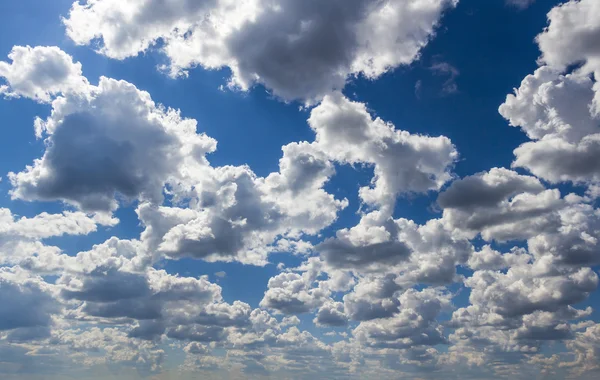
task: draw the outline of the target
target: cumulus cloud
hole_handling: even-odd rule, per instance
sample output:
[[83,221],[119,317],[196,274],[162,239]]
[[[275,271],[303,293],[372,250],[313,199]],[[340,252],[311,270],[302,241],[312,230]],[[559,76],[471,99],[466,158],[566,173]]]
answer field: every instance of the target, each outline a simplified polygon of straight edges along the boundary
[[[193,199],[188,208],[176,207],[158,207],[149,203],[138,206],[138,215],[147,228],[142,237],[149,246],[173,258],[189,256],[211,261],[228,261],[237,260],[248,264],[265,265],[268,253],[282,249],[302,251],[304,245],[296,241],[303,234],[316,234],[336,220],[338,211],[347,206],[347,200],[339,200],[323,190],[323,186],[333,172],[330,163],[295,144],[284,147],[284,155],[280,163],[280,172],[271,174],[265,178],[258,177],[247,167],[230,167],[205,168],[204,177],[197,180],[192,191],[182,193]],[[275,241],[282,236],[282,245]]]
[[348,323],[348,319],[344,313],[344,306],[342,302],[337,302],[329,301],[322,306],[318,311],[314,320],[314,323],[318,326],[344,326]]
[[513,166],[526,168],[539,177],[554,183],[569,181],[591,185],[599,181],[598,169],[595,164],[598,160],[598,118],[600,114],[600,87],[597,80],[600,69],[600,55],[594,43],[600,35],[600,24],[594,15],[599,11],[597,2],[589,0],[567,2],[552,9],[548,14],[549,25],[536,39],[542,54],[539,61],[542,66],[524,79],[514,95],[509,95],[499,111],[513,126],[520,126],[532,141],[523,144],[515,150],[516,157]]
[[582,0],[580,1],[570,1],[553,8],[548,14],[549,26],[536,38],[542,52],[541,60],[552,67],[563,69],[574,63],[584,62],[586,71],[596,71],[600,69],[600,57],[596,42],[600,31],[600,21],[595,16],[600,9],[600,5],[595,0]]
[[[182,370],[210,378],[268,376],[275,377],[390,378],[396,376],[417,377],[411,370],[447,372],[460,376],[462,364],[474,377],[495,378],[539,368],[579,376],[598,369],[598,332],[590,308],[577,308],[598,286],[598,274],[591,268],[599,263],[600,213],[593,202],[598,189],[594,160],[597,120],[596,52],[591,44],[595,19],[586,15],[597,8],[590,0],[572,1],[550,12],[550,27],[538,37],[544,66],[527,78],[499,111],[532,140],[517,149],[515,163],[539,178],[500,167],[455,180],[436,199],[443,215],[420,223],[393,215],[398,196],[441,190],[454,177],[451,170],[459,155],[449,138],[412,134],[374,116],[367,106],[331,91],[359,73],[373,79],[397,65],[411,62],[430,37],[442,11],[456,2],[439,0],[381,1],[352,0],[352,7],[336,2],[192,0],[140,1],[91,0],[74,4],[66,22],[69,36],[79,44],[97,43],[102,54],[121,59],[160,46],[171,62],[167,69],[175,76],[196,65],[232,68],[231,84],[246,89],[259,82],[284,99],[323,100],[310,113],[308,124],[315,134],[315,141],[293,142],[283,147],[278,170],[261,178],[248,166],[212,166],[205,157],[216,149],[216,141],[198,132],[196,122],[153,102],[149,94],[126,82],[101,77],[97,86],[87,82],[78,63],[56,48],[16,48],[11,53],[12,64],[0,64],[4,95],[27,97],[52,104],[52,114],[34,125],[47,144],[45,154],[22,172],[10,174],[15,199],[62,201],[80,210],[24,218],[0,208],[0,266],[0,289],[0,357],[13,359],[17,345],[22,356],[65,358],[84,368],[108,365],[110,369],[135,368],[141,377],[161,373],[167,350],[184,350]],[[163,260],[184,258],[266,265],[272,252],[304,254],[302,265],[272,276],[257,309],[240,300],[225,301],[220,286],[210,282],[208,276],[187,277],[162,270]],[[363,165],[374,169],[371,185],[359,189],[360,221],[328,238],[320,235],[349,203],[325,190],[338,165]],[[111,212],[131,200],[144,230],[139,239],[112,239],[70,256],[42,240],[65,235],[85,235],[117,223]],[[329,345],[302,328],[311,320],[324,334],[327,328],[349,326],[348,333],[336,334]],[[566,194],[548,186],[565,180],[588,186],[585,196]],[[461,284],[469,292],[468,303],[454,310],[451,284]],[[543,355],[547,342],[564,342],[570,354]],[[560,30],[584,41],[563,47]],[[523,244],[508,250],[490,241],[522,240]],[[454,75],[448,67],[436,69]]]
[[378,348],[407,348],[417,346],[431,346],[442,344],[446,341],[441,327],[437,323],[436,319],[439,313],[450,306],[450,295],[442,293],[434,289],[427,289],[419,292],[411,289],[402,294],[399,299],[402,306],[399,313],[392,318],[361,322],[353,331],[353,335],[360,341],[368,346]]
[[272,2],[260,0],[245,1],[217,0],[193,2],[185,0],[155,1],[137,1],[127,6],[115,0],[75,2],[66,20],[67,34],[76,44],[87,45],[101,40],[99,52],[112,58],[123,59],[146,51],[160,42],[162,51],[170,61],[165,68],[173,76],[186,75],[189,69],[199,65],[208,69],[228,67],[231,71],[230,85],[246,90],[256,83],[262,84],[283,99],[316,100],[334,89],[342,89],[351,76],[362,74],[369,78],[376,78],[391,69],[413,61],[432,36],[443,12],[457,4],[457,0],[388,0],[381,2],[369,0],[352,0],[351,4],[335,0],[326,2],[283,0]]
[[7,85],[0,85],[0,94],[10,97],[26,97],[41,102],[49,102],[58,95],[68,92],[86,92],[89,85],[87,79],[82,76],[82,65],[78,62],[74,62],[72,57],[56,47],[37,46],[33,48],[29,46],[14,46],[8,56],[12,63],[0,61],[0,78],[4,79]]
[[[279,171],[264,178],[258,177],[247,167],[212,167],[204,156],[216,149],[216,141],[198,132],[195,120],[182,118],[177,110],[167,109],[153,102],[149,94],[126,82],[102,77],[97,87],[87,84],[86,91],[77,93],[66,88],[52,103],[52,114],[45,120],[38,119],[35,124],[38,134],[46,136],[47,148],[45,154],[22,172],[8,174],[14,189],[10,192],[14,199],[53,201],[61,200],[89,212],[98,212],[106,218],[125,201],[142,201],[137,213],[147,228],[143,240],[150,248],[172,257],[194,256],[208,260],[233,260],[262,265],[270,251],[282,248],[278,243],[269,249],[278,236],[286,235],[285,246],[291,249],[305,249],[294,240],[302,234],[315,234],[336,220],[338,211],[347,205],[347,200],[338,200],[323,190],[323,186],[334,173],[333,165],[325,154],[308,143],[291,143],[284,147]],[[165,193],[172,197],[173,207],[161,207]]]
[[[52,286],[48,284],[40,277],[31,275],[20,267],[0,268],[0,301],[3,305],[0,311],[0,331],[19,329],[15,332],[22,337],[26,335],[32,338],[37,338],[40,333],[48,335],[52,324],[52,316],[61,312],[59,303],[54,299]],[[29,332],[34,334],[25,334]]]
[[61,260],[61,248],[44,244],[43,239],[68,235],[87,235],[98,230],[98,225],[105,226],[114,226],[119,220],[115,218],[107,218],[102,215],[88,215],[84,213],[66,211],[61,214],[49,214],[44,212],[30,218],[26,217],[19,217],[6,208],[0,208],[0,265],[19,265],[26,267],[33,260],[40,264],[33,268],[29,268],[41,273],[51,273],[57,270],[57,262]]
[[392,316],[400,311],[400,302],[398,297],[401,292],[402,287],[396,283],[396,275],[387,275],[382,276],[374,275],[361,278],[351,293],[346,294],[343,299],[345,314],[355,321],[362,321],[375,319],[388,318]]
[[412,134],[406,131],[398,130],[391,124],[370,115],[365,104],[350,100],[337,93],[325,97],[319,106],[313,109],[308,122],[316,134],[315,145],[333,160],[347,164],[364,164],[373,166],[375,176],[372,181],[372,186],[360,188],[361,199],[367,204],[390,207],[394,203],[397,196],[403,193],[422,192],[437,190],[446,182],[451,179],[450,168],[459,155],[449,139],[444,136],[434,137]]
[[185,179],[187,171],[205,165],[204,154],[216,149],[216,141],[202,134],[196,134],[196,121],[181,118],[178,111],[165,109],[156,105],[147,93],[126,82],[102,77],[98,86],[89,86],[89,93],[84,95],[67,93],[53,101],[53,111],[50,117],[38,124],[46,135],[48,147],[44,155],[20,173],[10,173],[9,177],[14,188],[11,193],[13,199],[38,200],[61,200],[75,205],[84,210],[108,212],[118,208],[117,197],[133,200],[138,198],[161,202],[163,186],[171,180],[176,184]]
[[284,314],[301,314],[310,312],[317,308],[321,307],[325,302],[329,300],[330,291],[321,280],[316,284],[317,278],[322,271],[320,261],[314,259],[307,262],[305,267],[296,268],[303,273],[285,272],[271,278],[268,283],[268,288],[260,304],[263,307],[271,309]]
[[359,195],[363,203],[374,210],[364,214],[357,226],[337,231],[335,238],[327,239],[316,247],[329,264],[337,268],[375,270],[384,266],[393,266],[407,259],[412,250],[399,237],[400,229],[391,217],[397,199],[401,194],[426,192],[440,189],[452,176],[450,172],[453,164],[458,157],[455,147],[447,137],[429,137],[398,130],[391,124],[370,115],[365,104],[352,101],[339,94],[326,96],[320,105],[312,110],[308,123],[316,134],[314,146],[336,162],[353,165],[358,164],[373,166],[374,176],[370,186],[360,188]]
[[444,209],[443,220],[452,228],[460,229],[469,239],[480,233],[483,238],[488,241],[493,239],[501,241],[526,239],[534,236],[544,231],[557,228],[560,222],[556,212],[565,205],[558,190],[547,190],[537,178],[530,176],[525,176],[504,168],[492,168],[490,171],[476,174],[456,181],[438,197],[438,205]]

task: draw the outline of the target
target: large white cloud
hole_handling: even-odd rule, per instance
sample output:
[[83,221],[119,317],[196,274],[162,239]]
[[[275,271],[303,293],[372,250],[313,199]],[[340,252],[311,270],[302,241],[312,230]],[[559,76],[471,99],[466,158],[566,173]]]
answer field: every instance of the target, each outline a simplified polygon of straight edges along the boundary
[[356,0],[346,1],[248,0],[244,1],[220,0],[191,1],[187,0],[152,1],[142,0],[125,3],[113,0],[92,0],[84,2],[75,2],[65,22],[67,34],[76,44],[92,44],[100,40],[99,52],[113,58],[122,59],[139,54],[160,43],[160,48],[170,60],[166,68],[172,75],[184,75],[189,68],[200,65],[208,69],[227,67],[233,72],[229,84],[245,89],[256,83],[263,84],[278,96],[287,99],[315,100],[335,89],[342,89],[350,76],[362,74],[370,78],[375,78],[395,67],[412,62],[432,36],[443,12],[457,4],[457,0]]
[[548,14],[549,25],[536,39],[542,54],[539,61],[542,66],[524,79],[514,95],[508,95],[506,101],[500,108],[500,112],[512,125],[521,127],[532,141],[523,144],[515,150],[516,159],[513,166],[526,168],[539,177],[554,183],[571,181],[576,183],[593,184],[599,182],[598,152],[600,109],[600,86],[597,80],[600,73],[600,50],[595,42],[600,38],[600,20],[595,16],[600,9],[595,0],[572,0],[552,9]]
[[149,199],[156,202],[162,202],[164,185],[170,181],[177,185],[189,176],[189,172],[206,165],[204,154],[216,149],[216,141],[204,135],[196,133],[196,124],[194,120],[181,118],[178,111],[165,109],[156,105],[147,93],[126,82],[102,77],[98,86],[88,86],[89,92],[84,94],[68,92],[53,101],[52,115],[44,121],[38,120],[37,125],[47,136],[47,148],[44,156],[20,173],[10,173],[9,177],[14,188],[11,194],[13,198],[29,200],[61,200],[75,205],[84,210],[110,212],[118,207],[117,198],[134,199]]
[[572,64],[581,62],[585,63],[587,72],[600,70],[600,50],[597,44],[597,40],[600,33],[600,21],[596,16],[600,10],[600,6],[596,0],[571,0],[552,9],[548,14],[549,25],[547,29],[536,38],[542,52],[542,61],[550,66],[563,69]]

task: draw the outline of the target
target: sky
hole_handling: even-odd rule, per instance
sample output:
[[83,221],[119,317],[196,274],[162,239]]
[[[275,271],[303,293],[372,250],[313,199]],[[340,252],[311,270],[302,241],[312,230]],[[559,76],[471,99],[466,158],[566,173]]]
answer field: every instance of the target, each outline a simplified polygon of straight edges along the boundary
[[0,0],[0,378],[9,380],[128,379],[597,379],[600,371],[600,298],[597,291],[600,265],[600,37],[600,0],[54,0]]

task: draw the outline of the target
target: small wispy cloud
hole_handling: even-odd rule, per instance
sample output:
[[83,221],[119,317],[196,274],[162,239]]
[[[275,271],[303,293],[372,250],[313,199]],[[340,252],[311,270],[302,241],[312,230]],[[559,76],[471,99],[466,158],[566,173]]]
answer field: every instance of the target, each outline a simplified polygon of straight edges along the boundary
[[216,272],[215,275],[217,277],[222,278],[226,277],[226,272],[222,271],[218,271],[220,272]]
[[442,94],[446,95],[453,94],[459,92],[457,82],[456,84],[456,79],[460,74],[459,70],[450,64],[446,62],[439,62],[432,65],[429,69],[436,75],[443,76],[448,76],[447,80],[443,83],[442,88]]
[[522,10],[527,8],[536,1],[534,0],[506,0],[506,4],[510,6],[516,7],[517,9]]

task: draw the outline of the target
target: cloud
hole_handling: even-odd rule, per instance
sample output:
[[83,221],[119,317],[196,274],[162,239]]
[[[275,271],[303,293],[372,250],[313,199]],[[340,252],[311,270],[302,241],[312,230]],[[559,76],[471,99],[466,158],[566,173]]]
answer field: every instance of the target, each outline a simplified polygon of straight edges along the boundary
[[315,324],[320,327],[331,326],[335,327],[344,326],[348,323],[348,319],[344,313],[344,305],[340,302],[336,302],[328,301],[321,307],[319,309],[314,320]]
[[600,6],[595,0],[582,0],[580,1],[569,1],[553,8],[548,14],[549,27],[536,37],[542,53],[541,61],[551,67],[563,70],[572,64],[583,62],[585,71],[596,71],[600,69],[600,56],[595,43],[600,33],[600,22],[595,15],[600,10]]
[[394,204],[396,197],[402,193],[425,192],[438,189],[452,177],[449,172],[452,165],[458,157],[455,147],[447,137],[434,137],[412,134],[406,131],[397,130],[392,124],[370,115],[365,104],[352,101],[337,93],[325,97],[319,106],[314,108],[308,121],[310,126],[316,133],[315,145],[331,159],[341,163],[373,165],[375,174],[370,187],[360,188],[361,199],[368,204],[389,207]]
[[[446,81],[442,84],[442,94],[446,95],[458,93],[458,86],[456,82],[456,78],[461,74],[457,68],[446,62],[438,62],[429,67],[429,68],[434,74],[447,77]],[[420,90],[420,84],[419,86],[419,92]]]
[[216,142],[207,136],[196,133],[196,122],[189,119],[182,119],[177,111],[158,107],[151,99],[149,94],[128,83],[102,77],[97,87],[92,86],[88,95],[83,96],[68,94],[53,101],[53,114],[40,124],[47,135],[48,147],[44,155],[20,173],[10,173],[9,177],[14,188],[11,193],[13,199],[38,200],[61,200],[79,206],[82,210],[108,212],[118,208],[117,196],[132,200],[139,198],[162,203],[164,186],[169,180],[176,184],[185,179],[186,171],[206,165],[204,154],[216,149]]
[[515,150],[516,158],[512,166],[526,168],[537,176],[552,183],[569,182],[591,185],[599,181],[598,168],[594,163],[598,161],[598,118],[600,114],[600,87],[596,79],[600,71],[600,56],[593,42],[600,36],[600,23],[593,15],[599,11],[597,2],[588,0],[567,2],[552,9],[548,14],[549,26],[535,38],[543,55],[539,59],[540,68],[525,78],[514,95],[508,95],[506,101],[500,108],[500,113],[514,126],[519,126],[533,141],[525,143]]
[[271,278],[268,283],[268,288],[263,298],[260,303],[261,307],[272,309],[278,312],[288,315],[308,313],[322,306],[329,298],[330,292],[323,282],[319,282],[314,288],[313,285],[321,272],[320,262],[315,260],[307,262],[305,267],[301,267],[296,270],[304,270],[302,274],[291,272],[281,273]]
[[[184,355],[177,376],[216,378],[276,377],[281,378],[415,378],[443,372],[452,377],[533,377],[540,367],[558,377],[584,376],[597,369],[598,333],[591,307],[577,309],[598,287],[599,212],[594,201],[598,185],[593,162],[597,123],[597,83],[592,75],[597,53],[584,43],[566,55],[555,53],[562,43],[556,29],[568,18],[594,23],[581,10],[595,10],[591,1],[570,2],[550,12],[550,26],[538,39],[543,54],[541,66],[499,110],[513,126],[519,126],[531,140],[516,150],[515,166],[527,168],[533,175],[497,167],[456,180],[451,170],[459,155],[449,138],[413,134],[379,118],[363,104],[330,89],[361,73],[371,78],[414,59],[432,32],[443,7],[456,4],[449,1],[353,1],[356,6],[344,13],[341,3],[275,1],[271,9],[260,0],[244,2],[171,0],[124,3],[112,0],[75,3],[67,21],[70,36],[80,43],[95,43],[104,54],[122,59],[157,46],[169,56],[173,75],[196,65],[232,68],[232,84],[246,89],[260,82],[285,99],[323,100],[311,110],[308,124],[316,139],[285,144],[277,171],[262,177],[246,166],[212,166],[205,156],[216,149],[216,141],[198,132],[196,122],[153,102],[149,94],[126,82],[102,77],[97,86],[89,84],[72,58],[55,48],[19,48],[28,56],[0,66],[6,71],[4,93],[52,104],[52,115],[35,123],[37,133],[46,139],[45,154],[24,171],[11,175],[13,197],[26,200],[60,200],[79,210],[24,218],[0,208],[0,266],[0,290],[0,357],[10,361],[19,357],[56,358],[86,371],[106,367],[114,374],[137,370],[139,377],[172,375],[166,355]],[[205,277],[185,277],[159,269],[167,260],[184,258],[263,265],[281,251],[303,256],[303,264],[272,276],[257,309],[242,300],[224,300],[222,288]],[[67,235],[83,236],[117,223],[111,212],[133,201],[144,232],[135,240],[112,238],[72,256],[44,244],[45,239]],[[323,236],[349,202],[327,192],[338,165],[362,165],[374,170],[371,185],[359,189],[359,223]],[[399,196],[441,191],[437,201],[443,215],[420,223],[393,214]],[[311,320],[320,329],[349,326],[348,332],[325,341],[303,329]],[[565,180],[588,186],[585,195],[563,194],[551,185]],[[46,83],[46,57],[53,57],[69,70]],[[480,236],[486,242],[521,240],[518,247],[481,243]],[[568,350],[546,357],[543,352],[562,343]],[[434,69],[452,76],[458,73],[441,65]],[[468,292],[468,303],[451,291]],[[569,33],[588,35],[575,24]],[[323,38],[317,31],[339,31]],[[391,29],[389,20],[405,20]],[[583,56],[586,64],[571,69]],[[0,362],[0,374],[9,366]],[[412,36],[397,41],[397,34]]]
[[309,102],[318,99],[334,89],[341,90],[351,76],[361,74],[369,78],[375,78],[400,65],[411,63],[433,35],[442,13],[457,4],[457,0],[387,0],[383,2],[368,0],[352,0],[351,5],[338,0],[329,2],[280,0],[273,2],[258,0],[240,2],[227,0],[215,0],[196,2],[173,0],[165,2],[136,2],[127,6],[113,0],[74,3],[66,20],[67,34],[76,44],[87,45],[101,40],[99,52],[112,58],[121,59],[139,54],[160,43],[160,50],[170,59],[166,69],[174,76],[187,74],[189,69],[199,65],[207,69],[228,67],[231,71],[230,85],[246,90],[257,82],[263,85],[285,100],[301,99]]
[[[0,207],[0,265],[19,265],[24,268],[31,269],[39,273],[53,273],[62,268],[59,262],[65,258],[58,247],[46,245],[43,241],[45,239],[70,235],[87,235],[97,231],[99,225],[110,227],[118,224],[118,219],[97,215],[88,215],[84,213],[66,211],[61,214],[49,214],[44,212],[30,218],[16,216],[8,209]],[[32,261],[36,262],[35,266],[30,266]]]
[[401,311],[392,318],[361,322],[353,331],[353,335],[367,346],[378,348],[406,348],[418,346],[432,346],[446,342],[441,329],[437,324],[436,318],[439,313],[450,305],[450,296],[433,289],[427,289],[420,292],[412,289],[405,292],[400,298]]
[[398,296],[403,290],[401,286],[396,283],[396,275],[386,275],[384,276],[368,276],[360,279],[358,283],[351,292],[347,294],[343,297],[345,314],[352,320],[359,321],[387,318],[391,317],[400,311],[400,303]]
[[0,93],[8,97],[26,97],[41,102],[48,103],[58,95],[69,92],[86,92],[89,86],[87,79],[82,76],[82,65],[78,62],[73,62],[72,57],[56,47],[38,46],[34,47],[26,46],[14,46],[8,56],[12,63],[0,62],[0,78],[4,78],[8,85],[0,85]]
[[60,313],[60,304],[54,300],[52,287],[44,282],[41,277],[33,276],[26,271],[18,267],[8,268],[0,268],[0,301],[3,305],[0,311],[0,331],[20,329],[16,333],[23,337],[25,332],[34,332],[33,339],[38,335],[36,329],[40,328],[47,332],[52,324],[52,316]]
[[525,9],[532,5],[536,0],[506,0],[506,4],[512,6],[513,6],[518,9],[521,10]]
[[438,196],[438,204],[444,209],[443,220],[451,228],[456,228],[463,232],[467,238],[472,238],[480,233],[483,238],[488,241],[493,239],[503,241],[528,239],[546,230],[556,228],[559,224],[558,217],[555,212],[565,205],[558,190],[545,190],[541,182],[536,177],[520,175],[513,171],[502,168],[492,168],[490,171],[476,174],[456,181],[445,191]]

